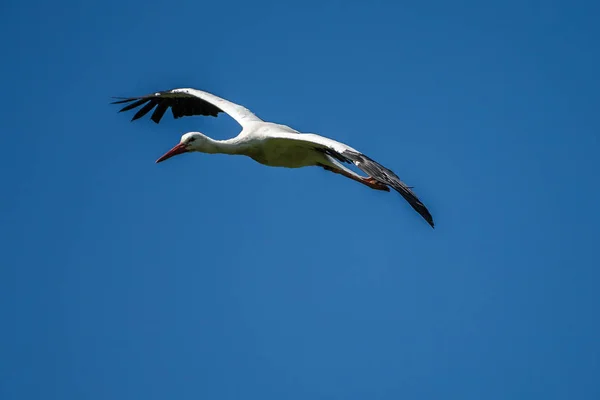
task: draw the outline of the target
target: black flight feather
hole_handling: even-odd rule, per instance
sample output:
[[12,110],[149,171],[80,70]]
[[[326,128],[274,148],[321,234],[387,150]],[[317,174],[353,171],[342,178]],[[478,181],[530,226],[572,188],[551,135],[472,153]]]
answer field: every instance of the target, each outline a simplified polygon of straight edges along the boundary
[[341,154],[351,160],[356,166],[379,182],[389,186],[396,190],[412,207],[416,211],[428,222],[431,227],[434,227],[434,222],[430,213],[424,204],[420,201],[416,195],[395,173],[363,154],[347,150]]
[[195,96],[185,93],[168,91],[164,91],[137,97],[124,98],[116,97],[121,100],[113,101],[111,104],[120,104],[129,103],[122,108],[119,112],[129,111],[146,103],[134,116],[131,121],[136,120],[144,116],[155,107],[157,109],[152,113],[151,120],[158,124],[168,108],[171,108],[172,115],[175,119],[187,116],[193,116],[200,115],[217,117],[220,112],[224,112],[220,108],[209,102]]

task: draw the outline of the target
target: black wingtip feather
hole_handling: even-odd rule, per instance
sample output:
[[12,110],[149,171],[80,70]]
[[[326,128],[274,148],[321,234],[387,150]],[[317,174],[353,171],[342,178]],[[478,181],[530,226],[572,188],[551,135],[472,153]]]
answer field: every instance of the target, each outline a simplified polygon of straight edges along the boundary
[[159,103],[157,107],[154,111],[151,117],[152,121],[158,124],[168,108],[168,105],[164,103]]
[[113,101],[108,104],[120,104],[134,100],[130,98],[122,97],[113,96],[110,98],[115,99],[121,99],[117,101]]
[[411,206],[418,213],[423,217],[432,228],[435,228],[433,218],[426,207],[409,187],[401,181],[399,177],[392,171],[384,167],[367,156],[366,155],[350,151],[346,151],[342,154],[355,163],[356,166],[378,181],[391,187],[397,191]]
[[150,111],[157,105],[157,102],[151,99],[148,103],[138,110],[134,116],[133,115],[132,121],[136,120],[144,116]]

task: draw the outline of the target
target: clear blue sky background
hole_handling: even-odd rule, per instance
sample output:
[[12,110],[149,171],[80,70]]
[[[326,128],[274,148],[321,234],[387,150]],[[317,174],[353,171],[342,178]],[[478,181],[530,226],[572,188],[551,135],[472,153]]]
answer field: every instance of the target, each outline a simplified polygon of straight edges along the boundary
[[[599,245],[599,52],[598,3],[557,1],[431,2],[160,2],[150,1],[58,2],[8,0],[0,6],[2,47],[0,244],[0,399],[483,399],[600,399]],[[395,193],[377,192],[317,168],[294,170],[268,168],[242,157],[185,155],[156,166],[154,160],[176,143],[184,132],[197,129],[219,139],[235,136],[239,126],[227,116],[173,120],[169,113],[159,126],[146,119],[133,123],[109,99],[183,86],[204,89],[245,105],[264,118],[345,141],[397,172],[428,205],[438,225],[434,231]]]

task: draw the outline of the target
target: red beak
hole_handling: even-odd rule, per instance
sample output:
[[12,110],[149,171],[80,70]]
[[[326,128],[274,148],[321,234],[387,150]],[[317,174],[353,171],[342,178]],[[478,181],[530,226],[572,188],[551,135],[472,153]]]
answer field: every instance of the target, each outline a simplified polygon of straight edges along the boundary
[[168,159],[176,155],[184,153],[188,151],[183,143],[179,143],[166,153],[158,159],[157,158],[156,163],[159,163]]

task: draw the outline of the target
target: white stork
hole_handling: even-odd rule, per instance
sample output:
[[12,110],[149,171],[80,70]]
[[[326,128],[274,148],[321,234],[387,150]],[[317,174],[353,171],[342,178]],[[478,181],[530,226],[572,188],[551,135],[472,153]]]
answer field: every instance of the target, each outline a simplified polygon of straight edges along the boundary
[[[269,166],[293,168],[312,166],[318,166],[356,181],[376,190],[390,191],[389,187],[394,189],[434,228],[434,224],[431,214],[408,186],[402,182],[396,174],[362,153],[347,145],[322,136],[310,133],[301,133],[287,126],[264,121],[246,108],[207,92],[190,88],[178,88],[137,97],[121,98],[111,104],[129,103],[118,112],[127,111],[143,105],[132,118],[133,121],[142,117],[155,108],[151,118],[155,123],[159,123],[165,112],[170,107],[174,118],[197,115],[211,116],[215,117],[221,112],[225,112],[241,125],[242,130],[236,137],[226,140],[214,140],[199,132],[188,132],[183,135],[179,143],[156,161],[158,163],[176,155],[193,151],[212,154],[246,155],[259,163]],[[364,177],[345,167],[342,163],[353,164],[369,176]]]

